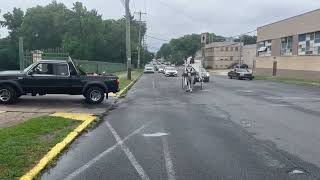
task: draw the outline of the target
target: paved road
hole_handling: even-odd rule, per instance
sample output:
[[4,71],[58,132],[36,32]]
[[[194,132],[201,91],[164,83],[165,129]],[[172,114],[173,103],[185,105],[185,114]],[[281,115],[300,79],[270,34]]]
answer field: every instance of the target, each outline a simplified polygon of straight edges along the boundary
[[[166,179],[170,180],[181,179],[203,180],[208,179],[250,179],[254,180],[287,179],[320,179],[320,130],[319,110],[320,104],[320,93],[317,88],[303,87],[260,81],[244,81],[230,80],[224,77],[217,77],[202,90],[196,88],[193,93],[186,93],[181,90],[181,78],[166,78],[159,74],[143,76],[125,98],[121,99],[95,129],[83,135],[71,145],[70,150],[62,155],[56,166],[44,173],[41,179]],[[297,175],[300,171],[305,173]]]

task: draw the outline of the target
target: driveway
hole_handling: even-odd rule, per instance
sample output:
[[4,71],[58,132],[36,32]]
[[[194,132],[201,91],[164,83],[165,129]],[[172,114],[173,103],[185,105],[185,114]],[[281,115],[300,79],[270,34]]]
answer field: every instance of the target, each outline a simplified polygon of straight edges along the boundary
[[85,103],[84,96],[56,95],[47,95],[45,96],[38,96],[34,97],[28,96],[22,96],[17,104],[9,105],[0,105],[0,127],[6,127],[14,125],[22,122],[30,118],[35,117],[41,116],[57,112],[75,112],[90,113],[94,114],[99,115],[103,113],[115,102],[116,98],[110,97],[101,104],[97,105],[92,105]]
[[244,81],[230,80],[225,77],[215,76],[211,82],[205,85],[203,91],[197,86],[192,93],[185,93],[181,88],[181,77],[166,78],[161,74],[149,74],[142,76],[125,98],[120,100],[115,107],[95,129],[83,135],[72,144],[69,150],[60,157],[55,166],[44,173],[41,178],[46,180],[63,179],[164,179],[172,180],[181,179],[195,179],[208,180],[217,179],[272,180],[301,179],[311,180],[320,178],[320,148],[319,93],[317,88],[296,86],[262,81]]

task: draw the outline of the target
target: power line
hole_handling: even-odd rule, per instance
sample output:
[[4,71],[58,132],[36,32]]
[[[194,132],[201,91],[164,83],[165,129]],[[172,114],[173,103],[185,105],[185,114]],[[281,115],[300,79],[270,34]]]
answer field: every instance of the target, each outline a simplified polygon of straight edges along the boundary
[[170,40],[160,38],[148,35],[145,35],[145,36],[150,38],[153,39],[161,41],[169,42]]

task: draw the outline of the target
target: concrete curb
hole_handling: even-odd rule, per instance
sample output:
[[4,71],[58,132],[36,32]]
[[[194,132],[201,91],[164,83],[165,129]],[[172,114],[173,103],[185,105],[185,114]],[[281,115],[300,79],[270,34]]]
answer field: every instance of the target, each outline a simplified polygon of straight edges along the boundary
[[124,89],[119,92],[115,94],[113,93],[108,94],[113,97],[120,97],[127,93],[134,84],[140,79],[143,74],[142,72],[138,77],[125,87]]
[[49,116],[51,116],[67,118],[75,120],[84,121],[80,125],[66,136],[61,142],[57,144],[39,161],[37,165],[33,167],[30,171],[20,178],[20,180],[32,180],[54,159],[73,141],[74,141],[76,137],[94,121],[97,117],[91,114],[79,113],[56,113],[51,115]]
[[136,82],[142,77],[143,73],[141,74],[127,86],[121,91],[117,94],[117,97],[120,97],[127,93]]

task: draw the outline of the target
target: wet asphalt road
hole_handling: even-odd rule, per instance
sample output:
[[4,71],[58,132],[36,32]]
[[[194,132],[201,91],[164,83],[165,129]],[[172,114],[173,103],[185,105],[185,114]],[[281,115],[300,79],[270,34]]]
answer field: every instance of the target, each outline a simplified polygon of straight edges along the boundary
[[[196,86],[193,93],[186,93],[181,88],[181,77],[173,78],[166,78],[161,74],[149,74],[143,76],[128,94],[126,98],[120,99],[113,108],[93,130],[84,134],[73,143],[68,151],[61,156],[54,167],[44,173],[41,179],[166,179],[170,180],[181,179],[199,180],[214,179],[250,179],[254,180],[287,179],[320,179],[320,129],[320,93],[319,88],[305,87],[260,81],[244,81],[230,80],[225,77],[216,77],[201,90]],[[293,174],[292,170],[301,170],[304,174]]]

